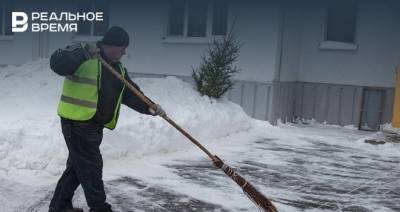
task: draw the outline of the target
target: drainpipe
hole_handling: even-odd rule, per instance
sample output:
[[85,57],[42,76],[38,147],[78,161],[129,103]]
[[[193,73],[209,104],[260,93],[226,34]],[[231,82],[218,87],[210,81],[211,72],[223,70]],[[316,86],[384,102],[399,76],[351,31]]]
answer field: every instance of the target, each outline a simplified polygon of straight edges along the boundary
[[392,126],[395,128],[400,128],[400,66],[399,66],[396,71],[395,93],[395,97],[394,102],[393,111]]
[[272,95],[273,93],[271,107],[272,107],[270,116],[269,117],[271,123],[275,125],[277,124],[277,119],[283,117],[280,117],[281,111],[282,110],[280,105],[281,85],[280,86],[281,78],[282,63],[283,51],[284,38],[285,16],[285,8],[286,4],[282,4],[280,5],[279,14],[278,43],[276,55],[277,56],[276,61],[275,70],[275,74],[274,78],[272,82],[273,90]]
[[277,57],[276,74],[274,78],[275,83],[276,82],[280,82],[281,80],[282,61],[283,53],[284,36],[285,18],[285,10],[284,6],[281,6],[280,13],[280,19],[278,35],[278,44]]

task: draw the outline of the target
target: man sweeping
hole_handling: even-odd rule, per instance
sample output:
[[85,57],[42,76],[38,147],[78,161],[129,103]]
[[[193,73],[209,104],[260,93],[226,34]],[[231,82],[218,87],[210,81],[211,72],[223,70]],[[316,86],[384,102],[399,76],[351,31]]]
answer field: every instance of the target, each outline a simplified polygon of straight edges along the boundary
[[154,109],[150,108],[139,98],[127,89],[125,89],[125,85],[110,72],[106,70],[96,57],[98,54],[125,78],[129,83],[140,91],[139,87],[131,80],[120,60],[129,44],[129,35],[123,28],[114,26],[107,31],[101,41],[94,46],[87,44],[72,44],[63,49],[56,50],[52,55],[50,61],[50,66],[53,71],[65,78],[58,108],[58,114],[61,118],[62,131],[69,153],[66,168],[58,182],[49,207],[49,212],[78,212],[83,210],[79,208],[74,208],[72,204],[72,198],[77,187],[81,184],[88,205],[93,212],[111,212],[111,205],[107,203],[102,176],[103,162],[100,147],[102,140],[104,127],[113,130],[117,123],[121,103],[141,113],[155,116],[159,115],[163,116],[165,113],[161,106],[156,104]]

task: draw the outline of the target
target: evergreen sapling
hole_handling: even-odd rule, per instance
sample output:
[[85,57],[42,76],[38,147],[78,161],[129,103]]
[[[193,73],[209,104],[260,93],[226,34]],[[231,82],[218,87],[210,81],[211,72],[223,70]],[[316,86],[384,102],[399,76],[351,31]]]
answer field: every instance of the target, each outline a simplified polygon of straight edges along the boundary
[[194,79],[198,92],[202,95],[206,95],[213,98],[218,99],[224,95],[228,90],[232,89],[234,85],[233,76],[241,70],[233,65],[237,61],[239,54],[240,44],[232,32],[231,32],[221,40],[214,40],[212,46],[207,50],[207,54],[202,56],[202,61],[199,68],[192,70],[192,78]]

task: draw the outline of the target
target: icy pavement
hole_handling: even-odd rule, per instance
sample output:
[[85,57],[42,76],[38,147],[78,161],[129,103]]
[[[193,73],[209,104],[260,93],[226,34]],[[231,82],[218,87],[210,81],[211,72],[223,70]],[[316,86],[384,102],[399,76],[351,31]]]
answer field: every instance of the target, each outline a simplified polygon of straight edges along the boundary
[[[239,142],[228,145],[226,140],[209,147],[218,151],[228,164],[238,169],[240,173],[273,201],[281,211],[400,211],[400,155],[398,146],[372,145],[363,142],[371,133],[335,127],[296,125],[284,125],[270,129],[270,136],[261,137],[254,140]],[[197,151],[183,153],[161,159],[146,159],[150,166],[133,168],[132,172],[116,172],[115,165],[106,165],[105,172],[111,169],[115,175],[106,177],[105,184],[109,201],[116,211],[253,211],[257,210],[234,183],[220,171],[213,168],[210,162]],[[30,187],[8,180],[3,180],[0,187],[2,211],[46,211],[56,182],[38,187]],[[82,190],[79,187],[74,200],[75,205],[87,209]]]

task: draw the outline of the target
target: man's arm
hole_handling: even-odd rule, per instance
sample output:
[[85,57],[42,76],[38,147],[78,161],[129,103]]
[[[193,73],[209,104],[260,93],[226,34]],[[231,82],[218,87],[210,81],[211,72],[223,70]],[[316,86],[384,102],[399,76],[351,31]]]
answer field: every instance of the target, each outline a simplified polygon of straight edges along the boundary
[[72,44],[63,49],[58,49],[51,55],[50,62],[50,66],[53,71],[58,74],[62,76],[70,75],[74,73],[82,63],[86,61],[89,57],[87,52],[84,48],[83,49],[81,44],[77,43],[76,44]]
[[[126,105],[132,109],[137,111],[140,113],[145,114],[152,115],[149,110],[149,107],[138,97],[131,91],[127,88],[124,90],[123,96],[122,103]],[[142,93],[138,85],[133,82],[128,75],[128,74],[126,71],[125,78],[126,80],[139,91]]]

